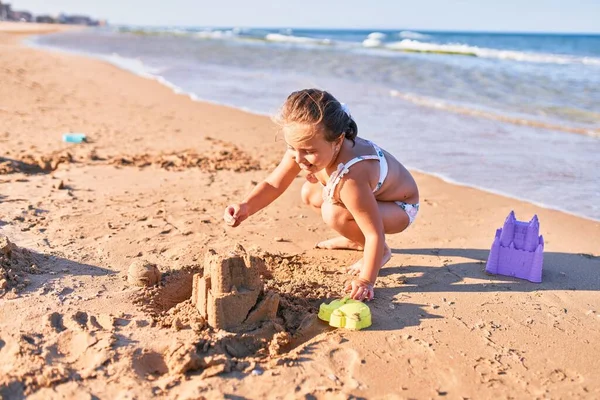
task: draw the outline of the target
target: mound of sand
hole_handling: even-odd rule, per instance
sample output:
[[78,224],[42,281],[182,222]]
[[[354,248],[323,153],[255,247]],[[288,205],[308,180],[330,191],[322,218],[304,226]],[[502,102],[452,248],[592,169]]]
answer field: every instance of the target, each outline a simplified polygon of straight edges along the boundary
[[0,157],[0,175],[4,174],[19,173],[33,174],[42,173],[49,173],[56,170],[60,164],[74,162],[73,156],[67,152],[58,154],[56,153],[41,156],[37,155],[26,154],[22,155],[15,159],[3,157]]
[[15,293],[27,286],[29,280],[26,276],[27,273],[41,273],[37,263],[35,255],[26,249],[20,248],[8,240],[6,236],[0,235],[0,298],[12,289]]
[[143,260],[136,260],[129,265],[127,279],[131,285],[143,287],[156,285],[160,281],[161,277],[161,273],[156,265]]
[[[207,252],[203,272],[188,270],[167,272],[157,287],[147,288],[139,292],[136,302],[152,320],[152,326],[179,331],[191,328],[196,334],[196,339],[186,342],[174,339],[164,354],[153,354],[151,359],[165,365],[164,370],[173,375],[200,370],[205,377],[233,370],[244,370],[259,363],[274,363],[281,355],[329,328],[319,322],[316,316],[319,300],[311,296],[306,287],[300,296],[292,292],[278,291],[279,287],[290,288],[290,268],[298,267],[308,260],[298,255],[290,256],[265,253],[247,254],[240,245],[236,245],[233,251],[219,254],[213,251]],[[210,325],[211,321],[219,325],[224,319],[210,314],[223,312],[230,316],[238,312],[228,307],[220,309],[217,305],[226,298],[241,307],[251,291],[250,287],[255,288],[256,294],[236,325],[221,329]],[[215,299],[207,298],[200,306],[198,283],[202,278],[210,281]],[[338,292],[330,287],[328,295],[332,296]],[[218,292],[227,285],[225,292]]]
[[206,154],[199,154],[192,150],[188,150],[169,153],[156,154],[120,155],[112,157],[108,157],[110,164],[121,166],[133,166],[141,168],[151,166],[156,166],[168,170],[179,171],[191,168],[198,168],[205,172],[213,172],[221,170],[228,170],[238,172],[243,172],[262,169],[260,162],[238,147],[231,143],[210,138],[206,138],[211,142],[211,150]]

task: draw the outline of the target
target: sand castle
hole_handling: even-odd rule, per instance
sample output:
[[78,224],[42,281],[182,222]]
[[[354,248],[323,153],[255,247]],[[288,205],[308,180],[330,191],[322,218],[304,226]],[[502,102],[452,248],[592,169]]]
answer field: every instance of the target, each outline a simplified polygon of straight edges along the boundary
[[503,228],[497,229],[494,241],[489,254],[486,266],[486,272],[493,274],[497,274],[515,277],[528,280],[537,283],[541,282],[542,274],[544,241],[543,236],[539,235],[539,222],[536,214],[529,222],[517,221],[513,210],[506,219]]
[[260,271],[264,271],[264,260],[248,255],[241,246],[237,245],[235,250],[224,256],[210,249],[205,257],[204,266],[204,274],[194,274],[193,281],[192,302],[211,327],[224,330],[236,329],[243,326],[274,319],[276,316],[279,305],[279,296],[271,292],[263,293],[263,282]]

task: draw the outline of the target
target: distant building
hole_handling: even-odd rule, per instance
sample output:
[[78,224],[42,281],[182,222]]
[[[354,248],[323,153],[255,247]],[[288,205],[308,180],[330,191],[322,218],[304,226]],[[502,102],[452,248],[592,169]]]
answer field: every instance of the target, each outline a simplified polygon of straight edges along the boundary
[[76,25],[97,26],[102,25],[106,25],[106,21],[98,21],[84,15],[73,15],[61,14],[56,18],[49,15],[40,15],[35,18],[30,11],[13,11],[11,5],[0,0],[0,21],[34,22],[43,23],[56,23]]
[[10,4],[2,3],[2,1],[0,1],[0,21],[6,21],[10,20],[10,16],[12,13],[11,6]]
[[33,20],[33,16],[30,12],[26,11],[12,11],[10,15],[9,16],[9,20],[13,21],[22,22],[32,22]]
[[58,19],[58,22],[62,24],[81,25],[93,26],[97,26],[99,22],[94,20],[88,16],[82,15],[71,15],[61,14]]
[[35,17],[35,22],[40,23],[55,23],[57,22],[55,18],[51,16],[47,15],[40,15]]

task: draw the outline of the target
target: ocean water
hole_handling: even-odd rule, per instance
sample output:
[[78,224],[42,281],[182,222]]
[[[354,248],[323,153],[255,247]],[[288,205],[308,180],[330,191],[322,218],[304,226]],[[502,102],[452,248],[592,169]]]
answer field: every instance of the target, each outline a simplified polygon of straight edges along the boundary
[[359,127],[359,135],[369,138],[397,156],[407,167],[439,176],[448,181],[471,186],[600,221],[600,35],[518,34],[406,31],[335,30],[145,27],[124,26],[42,36],[35,39],[33,45],[81,53],[106,60],[137,74],[157,80],[195,99],[223,104],[266,115],[274,114],[290,92],[309,86],[331,91],[340,101],[347,103]]

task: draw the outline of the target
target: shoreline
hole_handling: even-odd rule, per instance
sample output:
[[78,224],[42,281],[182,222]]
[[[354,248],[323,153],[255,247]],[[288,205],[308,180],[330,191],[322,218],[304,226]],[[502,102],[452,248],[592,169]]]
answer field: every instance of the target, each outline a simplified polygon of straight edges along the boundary
[[[205,103],[221,107],[232,109],[260,117],[270,118],[270,114],[215,101],[200,97],[196,94],[188,91],[172,83],[159,75],[129,67],[118,60],[114,59],[110,56],[102,56],[80,51],[64,49],[50,46],[39,45],[33,42],[25,43],[30,39],[26,35],[23,39],[25,46],[35,49],[82,57],[107,63],[131,74],[135,76],[154,81],[170,89],[174,94],[187,96],[192,101],[200,103]],[[571,212],[567,210],[530,199],[520,197],[498,190],[458,181],[441,173],[422,170],[418,168],[407,166],[410,171],[428,175],[436,177],[449,184],[474,189],[520,202],[528,203],[534,206],[549,210],[561,212],[568,215],[584,219],[593,222],[600,222],[600,220],[587,215]],[[573,130],[559,128],[550,124],[540,121],[538,127],[545,129],[554,130],[558,129],[568,133],[592,137],[596,137],[596,135],[581,133],[587,129],[582,128],[580,130],[573,128]],[[528,123],[515,122],[511,118],[498,119],[517,125],[528,125]],[[473,115],[478,116],[474,113],[463,113],[466,115]],[[481,114],[491,114],[482,110]],[[447,112],[454,112],[451,108]],[[586,130],[590,132],[596,132],[593,130]],[[125,60],[131,60],[126,57]]]
[[[394,254],[377,279],[375,300],[369,303],[374,325],[365,331],[334,330],[321,325],[291,352],[238,362],[226,353],[217,355],[231,363],[182,372],[196,353],[199,340],[214,341],[222,332],[192,330],[184,300],[163,314],[148,312],[149,304],[162,304],[172,296],[169,284],[189,271],[202,272],[202,258],[208,249],[230,249],[234,243],[266,252],[276,263],[272,285],[296,305],[340,296],[344,278],[341,267],[355,262],[360,252],[315,250],[311,245],[335,234],[301,203],[299,191],[304,179],[299,176],[281,198],[234,230],[222,223],[223,207],[245,195],[283,155],[283,143],[273,140],[276,130],[268,118],[195,100],[99,60],[26,47],[15,40],[24,36],[0,33],[3,90],[0,95],[2,157],[13,161],[14,172],[0,174],[0,231],[28,257],[15,286],[0,299],[0,396],[43,398],[201,398],[216,399],[231,395],[252,398],[432,398],[444,395],[453,398],[549,397],[592,398],[600,396],[599,348],[600,334],[600,223],[471,188],[448,183],[432,175],[414,172],[422,197],[420,214],[408,231],[387,238]],[[523,221],[537,213],[545,243],[544,273],[541,284],[484,274],[485,262],[495,233],[511,210]],[[141,258],[156,264],[166,277],[159,288],[136,289],[127,284],[128,265]],[[72,146],[60,141],[63,132],[84,132],[91,142]],[[35,174],[24,173],[41,159],[50,167]],[[83,323],[83,316],[106,325],[99,329]]]
[[40,23],[28,23],[18,22],[0,21],[0,33],[14,35],[20,35],[25,37],[33,35],[40,35],[59,32],[63,32],[71,30],[79,30],[87,28],[85,27],[75,25]]

